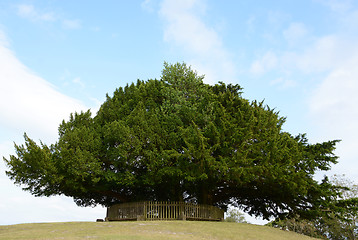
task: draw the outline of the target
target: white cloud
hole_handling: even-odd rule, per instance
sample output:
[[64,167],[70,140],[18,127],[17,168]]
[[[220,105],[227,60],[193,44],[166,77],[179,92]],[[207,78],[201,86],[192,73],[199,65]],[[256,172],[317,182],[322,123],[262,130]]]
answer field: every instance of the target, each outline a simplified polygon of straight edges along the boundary
[[78,85],[82,88],[85,88],[85,84],[83,82],[80,77],[77,77],[73,79],[73,83],[77,84]]
[[358,134],[358,127],[357,123],[358,119],[358,110],[357,106],[358,100],[358,71],[356,64],[358,61],[358,51],[356,50],[352,55],[352,57],[330,72],[315,91],[314,91],[310,100],[310,112],[317,125],[326,130],[325,134],[335,138],[342,139],[342,143],[339,144],[339,148],[344,149],[344,151],[340,151],[342,155],[342,159],[353,162],[357,160],[356,148],[358,145],[358,140],[356,137]]
[[287,73],[290,76],[298,75],[305,76],[312,74],[317,77],[317,81],[311,83],[305,82],[313,87],[309,90],[305,88],[305,92],[310,91],[309,98],[306,103],[309,111],[309,118],[315,127],[312,132],[314,142],[326,141],[329,139],[340,139],[343,141],[337,145],[337,155],[340,156],[339,164],[334,167],[335,171],[348,174],[357,181],[358,179],[358,174],[353,166],[357,160],[356,148],[358,145],[358,141],[356,137],[358,134],[358,126],[356,123],[358,120],[358,70],[357,66],[358,58],[358,52],[356,32],[338,33],[317,37],[309,36],[303,25],[298,25],[293,22],[286,31],[283,31],[283,35],[288,42],[298,38],[309,39],[310,43],[304,46],[300,46],[299,50],[293,51],[286,50],[278,52],[268,51],[253,62],[250,69],[252,73],[263,74],[269,71],[277,71],[282,76],[271,82],[271,85],[282,87],[295,86],[295,81],[286,80]]
[[[345,39],[337,35],[329,35],[321,37],[313,38],[308,45],[298,47],[300,49],[296,51],[289,51],[289,50],[277,52],[270,50],[263,54],[253,61],[249,70],[252,73],[258,75],[262,75],[269,71],[274,70],[283,71],[280,73],[285,74],[284,72],[293,72],[298,71],[305,74],[316,73],[323,73],[331,70],[341,63],[345,61],[345,59],[351,55],[351,51],[349,47],[352,43]],[[286,32],[287,37],[292,37],[296,34]],[[291,43],[292,39],[290,39]]]
[[277,85],[281,87],[279,88],[285,89],[294,87],[298,84],[293,80],[288,78],[287,78],[282,77],[278,78],[270,82],[270,85]]
[[17,5],[17,14],[22,17],[25,18],[29,19],[33,21],[54,21],[56,20],[55,16],[53,12],[39,13],[41,12],[37,11],[33,5],[25,4],[19,4],[21,5]]
[[331,130],[335,133],[339,129],[345,129],[346,132],[352,129],[358,129],[358,124],[350,120],[354,119],[358,120],[358,110],[357,106],[358,100],[358,79],[357,81],[358,71],[352,66],[345,66],[334,70],[328,75],[314,92],[311,103],[311,111],[319,117],[321,123],[331,127],[336,126]]
[[342,52],[342,50],[346,50],[341,48],[340,44],[344,43],[335,35],[324,36],[319,38],[310,46],[305,49],[302,54],[297,54],[296,59],[296,67],[302,71],[307,73],[316,72],[321,72],[329,70],[336,66],[337,63],[339,63],[347,52]]
[[63,16],[61,16],[52,12],[47,11],[47,12],[36,9],[34,5],[26,4],[20,4],[16,6],[17,12],[17,13],[20,17],[28,19],[34,22],[56,22],[62,24],[63,29],[68,29],[73,30],[82,28],[82,24],[81,20],[77,19],[68,19]]
[[141,8],[145,10],[145,11],[152,12],[154,11],[153,2],[152,0],[144,0],[141,4]]
[[[190,0],[182,1],[164,0],[161,5],[161,8],[159,13],[165,23],[164,36],[164,40],[174,46],[182,48],[189,61],[188,63],[200,72],[205,72],[206,77],[205,81],[212,83],[219,81],[233,81],[235,77],[234,65],[230,58],[230,54],[224,47],[221,39],[216,31],[205,23],[200,16],[205,14],[206,8],[205,4],[199,0]],[[223,79],[218,78],[219,74]]]
[[0,46],[8,47],[9,45],[9,41],[7,37],[1,29],[0,30]]
[[80,29],[82,26],[81,21],[77,19],[72,20],[66,19],[62,21],[62,24],[63,28],[68,29]]
[[[22,223],[45,222],[85,221],[94,221],[98,218],[105,218],[106,210],[101,206],[93,208],[89,207],[78,207],[71,198],[62,196],[44,197],[33,197],[29,192],[22,191],[20,187],[14,185],[9,178],[5,176],[4,171],[1,171],[0,176],[0,187],[2,194],[4,197],[0,198],[0,215],[3,216],[0,220],[0,225],[5,225]],[[0,150],[1,154],[8,154],[12,153],[12,142],[0,142]],[[0,169],[5,169],[4,162],[0,161]]]
[[297,44],[306,36],[308,31],[303,23],[295,22],[294,22],[290,24],[289,28],[283,31],[284,38],[286,39],[289,44],[293,45]]
[[336,12],[343,13],[351,9],[352,7],[352,0],[315,0],[318,2],[328,7],[333,11]]
[[2,217],[0,220],[0,225],[6,225],[22,223],[45,222],[85,221],[94,221],[98,218],[104,219],[106,211],[103,207],[98,207],[94,208],[88,207],[78,207],[71,198],[62,196],[48,197],[35,197],[26,192],[22,191],[19,187],[15,186],[10,180],[4,177],[0,179],[0,188],[2,192],[2,196],[7,196],[0,199],[0,213]]
[[333,167],[334,171],[348,174],[353,180],[358,181],[356,149],[358,145],[357,134],[358,136],[358,93],[358,70],[357,66],[358,58],[358,32],[356,27],[358,22],[357,13],[352,9],[348,2],[344,2],[345,5],[336,5],[339,1],[328,1],[329,6],[335,11],[346,11],[346,14],[335,15],[338,30],[322,36],[315,36],[301,23],[291,23],[287,29],[282,31],[282,37],[289,45],[296,40],[297,48],[289,49],[272,50],[264,53],[251,63],[250,73],[263,74],[273,70],[278,78],[270,83],[280,88],[294,83],[286,80],[288,76],[300,77],[305,88],[296,90],[304,92],[304,96],[308,96],[305,102],[308,112],[306,116],[309,120],[308,124],[313,127],[310,132],[310,139],[314,142],[326,141],[332,139],[339,139],[343,141],[337,144],[336,154],[340,156],[339,164]]
[[[60,122],[64,119],[68,119],[70,113],[75,111],[86,110],[87,108],[77,100],[64,95],[56,90],[54,86],[32,72],[18,60],[14,54],[4,43],[4,41],[0,41],[0,81],[1,85],[0,92],[0,156],[8,158],[10,154],[14,154],[13,140],[17,143],[21,143],[23,132],[27,132],[31,138],[35,140],[40,139],[47,143],[53,143],[57,138],[57,129]],[[66,197],[36,198],[29,193],[23,191],[12,183],[5,174],[5,165],[1,158],[0,165],[0,187],[2,196],[7,196],[0,198],[0,216],[7,216],[0,219],[0,225],[28,222],[81,221],[93,221],[97,218],[105,218],[105,209],[100,207],[94,208],[80,208],[71,199]],[[6,39],[5,33],[0,30],[0,36]]]
[[268,51],[259,59],[256,60],[252,63],[250,68],[250,72],[256,75],[261,75],[270,70],[276,67],[278,63],[278,59],[275,53],[271,51]]
[[166,27],[165,32],[164,39],[169,42],[172,41],[176,44],[181,46],[185,48],[190,51],[195,51],[197,54],[204,55],[216,48],[222,50],[222,45],[218,35],[215,30],[211,28],[206,26],[204,22],[195,14],[191,11],[193,7],[194,1],[186,1],[187,5],[184,2],[164,1],[162,7],[161,12],[168,22],[167,29]]
[[256,16],[250,16],[246,21],[247,29],[248,27],[248,32],[252,33],[253,32],[255,31],[256,23]]
[[354,177],[358,182],[358,174],[355,167],[357,159],[356,148],[358,145],[358,140],[356,137],[358,134],[358,110],[357,106],[358,100],[358,70],[357,66],[358,58],[358,48],[353,40],[351,44],[339,42],[334,47],[334,52],[346,52],[344,57],[335,57],[331,59],[330,67],[328,73],[318,87],[312,93],[309,103],[310,115],[319,130],[321,138],[332,139],[340,139],[343,141],[337,145],[337,155],[340,156],[340,163],[336,168],[341,173],[347,173]]
[[33,73],[16,58],[12,51],[5,47],[0,45],[0,80],[1,84],[0,93],[0,106],[1,118],[0,120],[1,126],[22,131],[29,131],[46,136],[55,136],[57,133],[57,128],[61,120],[68,117],[71,112],[86,109],[79,101],[64,95],[59,92],[49,83],[40,77]]

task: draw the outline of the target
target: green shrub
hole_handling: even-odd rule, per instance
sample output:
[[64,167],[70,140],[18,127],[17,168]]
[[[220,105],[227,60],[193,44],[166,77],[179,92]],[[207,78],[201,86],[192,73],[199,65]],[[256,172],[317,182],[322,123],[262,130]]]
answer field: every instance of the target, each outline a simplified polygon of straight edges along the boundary
[[244,214],[239,211],[238,209],[234,208],[230,208],[227,212],[227,214],[225,220],[227,222],[232,222],[243,223],[247,223],[245,219]]

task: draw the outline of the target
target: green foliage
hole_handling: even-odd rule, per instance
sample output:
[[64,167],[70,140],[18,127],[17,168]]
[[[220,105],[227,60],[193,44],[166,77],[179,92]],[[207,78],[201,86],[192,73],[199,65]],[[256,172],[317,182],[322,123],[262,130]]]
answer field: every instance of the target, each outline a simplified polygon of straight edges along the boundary
[[335,185],[339,187],[340,194],[338,200],[337,198],[336,205],[339,211],[334,212],[333,219],[329,222],[333,223],[331,229],[338,230],[336,235],[339,235],[341,233],[339,230],[343,229],[342,235],[346,237],[345,239],[358,239],[358,185],[352,181],[348,179],[343,175],[334,175],[330,181]]
[[357,219],[358,211],[357,185],[341,176],[334,175],[330,182],[334,184],[336,193],[334,197],[320,204],[321,208],[313,213],[300,216],[288,216],[282,220],[278,219],[268,224],[271,226],[296,232],[310,236],[324,238],[322,239],[343,240],[350,240],[357,239],[358,235],[358,223]]
[[239,211],[238,209],[234,208],[229,208],[226,214],[225,221],[228,222],[245,223],[247,223],[245,219],[244,214]]
[[357,232],[353,230],[351,225],[347,224],[346,220],[340,218],[339,215],[333,212],[327,212],[323,211],[321,214],[314,219],[309,220],[301,217],[297,215],[297,216],[280,220],[276,220],[267,224],[269,226],[295,232],[309,236],[319,238],[325,239],[340,240],[352,240],[357,239]]
[[295,217],[283,219],[284,220],[278,220],[268,223],[267,226],[275,227],[276,228],[281,228],[279,229],[290,231],[309,236],[317,238],[324,238],[321,233],[317,230],[315,224],[310,221],[305,219],[301,219],[300,217],[296,215]]
[[69,121],[63,121],[59,128],[59,141],[49,146],[42,144],[38,145],[25,134],[25,145],[15,145],[16,154],[5,160],[9,169],[6,174],[17,184],[22,184],[26,190],[37,196],[46,196],[61,194],[73,197],[77,204],[83,206],[100,204],[106,206],[116,203],[145,200],[194,202],[214,205],[224,208],[229,204],[242,208],[250,214],[266,218],[286,216],[288,214],[314,214],[326,204],[337,192],[332,185],[324,181],[320,183],[313,179],[314,172],[327,170],[338,161],[333,152],[337,141],[310,144],[304,134],[294,136],[282,130],[285,119],[274,110],[257,101],[250,102],[241,96],[242,88],[238,85],[219,83],[212,86],[203,83],[203,77],[184,64],[165,65],[160,80],[138,81],[115,91],[112,97],[108,96],[95,116],[91,115],[90,111],[71,114]]

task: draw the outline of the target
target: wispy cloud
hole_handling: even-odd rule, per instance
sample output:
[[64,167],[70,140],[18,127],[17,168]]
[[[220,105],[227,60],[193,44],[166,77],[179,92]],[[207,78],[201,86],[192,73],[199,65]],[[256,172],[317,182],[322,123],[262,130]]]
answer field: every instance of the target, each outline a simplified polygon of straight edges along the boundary
[[22,133],[26,131],[35,133],[39,135],[49,136],[53,137],[57,135],[57,128],[62,119],[67,119],[70,113],[76,110],[84,110],[85,106],[75,99],[69,97],[57,91],[55,87],[45,80],[35,74],[20,62],[9,48],[0,44],[0,80],[1,84],[0,93],[0,107],[1,117],[0,121],[2,126],[6,128],[17,129]]
[[36,9],[35,8],[33,5],[25,4],[19,4],[21,5],[17,5],[17,14],[22,17],[34,21],[54,21],[56,20],[55,16],[53,12],[41,12]]
[[331,10],[331,16],[334,20],[335,27],[330,32],[319,35],[302,23],[298,22],[292,22],[281,28],[281,35],[276,35],[276,42],[280,42],[282,47],[263,52],[251,64],[250,72],[259,75],[274,73],[277,79],[269,83],[277,88],[294,87],[299,91],[305,92],[305,102],[307,109],[307,117],[314,128],[313,141],[325,141],[329,139],[342,139],[337,148],[337,153],[342,164],[335,167],[336,170],[348,173],[358,180],[358,173],[353,169],[339,167],[352,165],[357,159],[356,148],[358,141],[356,137],[358,133],[358,110],[357,106],[358,100],[358,70],[357,66],[358,58],[358,49],[357,45],[358,37],[358,9],[354,9],[350,1],[329,0],[325,1],[317,0]]
[[[309,105],[310,115],[320,129],[324,137],[342,139],[342,143],[338,145],[337,153],[341,157],[340,161],[345,163],[346,166],[354,165],[357,159],[356,148],[358,145],[358,141],[356,137],[358,134],[358,127],[357,123],[358,117],[358,107],[357,109],[358,97],[357,93],[358,91],[358,70],[356,66],[358,59],[358,49],[352,49],[352,56],[334,69],[326,76],[317,89],[314,90],[309,101]],[[353,175],[358,179],[358,175],[355,169],[347,168],[339,171]]]
[[294,45],[299,44],[301,40],[305,38],[307,35],[308,31],[306,27],[303,23],[297,22],[292,22],[288,28],[289,29],[284,30],[283,33],[284,37],[286,40],[290,45]]
[[342,13],[347,11],[351,9],[352,7],[352,0],[315,0],[315,1],[320,3],[325,6],[329,7],[332,11],[337,12],[338,12]]
[[254,74],[255,75],[261,75],[270,70],[276,67],[278,63],[278,59],[276,55],[273,51],[267,51],[263,56],[256,60],[251,64],[250,72]]
[[0,30],[0,46],[7,47],[9,46],[9,41],[7,37],[1,29]]
[[298,86],[297,85],[297,83],[293,80],[288,77],[281,77],[279,78],[278,78],[270,82],[270,85],[277,85],[282,89],[286,89],[294,87]]
[[[308,116],[314,126],[316,126],[316,133],[315,140],[320,141],[331,139],[342,139],[342,141],[337,147],[337,154],[341,157],[340,162],[345,163],[334,168],[337,170],[348,173],[356,179],[358,179],[358,175],[356,171],[346,168],[341,170],[339,166],[348,166],[356,161],[356,148],[358,141],[356,137],[358,134],[358,126],[356,123],[358,119],[358,110],[357,106],[358,100],[358,70],[357,66],[358,58],[358,48],[356,43],[358,40],[358,29],[349,27],[358,24],[357,11],[351,8],[349,0],[341,3],[337,1],[325,1],[333,11],[346,11],[345,14],[341,14],[335,15],[339,30],[320,36],[315,36],[310,33],[305,26],[299,23],[291,23],[288,28],[282,31],[284,39],[289,47],[292,42],[298,43],[298,48],[284,48],[272,53],[272,56],[276,56],[276,64],[268,65],[264,62],[275,62],[268,60],[270,55],[264,54],[255,61],[252,66],[256,66],[255,70],[263,74],[274,70],[283,77],[271,83],[280,87],[287,82],[282,81],[288,71],[291,75],[308,76],[308,74],[312,74],[317,77],[315,81],[310,83],[306,82],[306,86],[310,86],[310,89],[305,89],[308,97],[306,100],[307,107],[309,111]],[[297,40],[298,39],[302,39],[301,45]],[[344,19],[352,19],[348,22]]]
[[77,77],[75,78],[71,81],[74,81],[72,82],[78,85],[82,88],[85,88],[85,84],[81,79],[80,77]]
[[68,29],[80,29],[82,26],[81,21],[77,19],[72,20],[66,19],[62,21],[62,24],[63,28]]
[[206,13],[205,11],[206,7],[204,2],[199,0],[187,0],[183,1],[166,0],[162,1],[159,13],[164,22],[164,40],[172,46],[181,48],[185,56],[184,60],[193,65],[200,72],[206,73],[206,81],[212,83],[216,82],[220,80],[225,81],[233,81],[235,77],[235,69],[229,53],[224,47],[221,39],[215,29],[206,24],[202,17]]
[[141,4],[141,8],[146,11],[151,12],[153,12],[154,11],[153,2],[152,0],[144,0]]
[[344,60],[352,54],[348,45],[353,44],[345,40],[340,36],[335,34],[318,37],[309,36],[303,37],[306,34],[303,28],[300,30],[292,28],[292,23],[289,28],[283,31],[284,38],[289,46],[294,42],[298,44],[299,40],[301,37],[305,39],[300,41],[309,43],[298,45],[292,49],[282,49],[270,50],[260,55],[251,63],[250,72],[256,75],[263,75],[271,71],[276,71],[282,74],[292,73],[297,71],[301,74],[322,73],[326,73],[340,65]]
[[[70,113],[76,111],[88,109],[79,101],[61,93],[53,86],[48,82],[34,73],[18,60],[15,55],[9,48],[9,44],[6,36],[4,32],[0,30],[0,38],[5,39],[0,41],[0,127],[0,150],[1,156],[8,158],[9,154],[14,154],[13,141],[22,141],[22,134],[26,131],[33,140],[41,139],[46,143],[53,143],[57,138],[57,130],[60,123],[63,119],[68,119]],[[105,213],[103,207],[91,208],[79,208],[70,198],[64,197],[37,198],[28,193],[23,191],[7,178],[3,169],[5,169],[4,162],[0,160],[0,188],[6,194],[6,198],[0,198],[0,211],[3,216],[7,216],[7,218],[0,219],[0,224],[12,224],[28,222],[68,221],[89,219],[93,219]],[[40,211],[43,213],[39,215],[35,213]],[[71,216],[63,212],[71,212]],[[30,214],[23,214],[25,212]]]
[[80,29],[82,27],[82,23],[81,20],[77,19],[70,19],[55,13],[56,12],[50,11],[44,11],[35,7],[34,5],[28,4],[20,4],[16,6],[17,14],[21,17],[29,20],[35,22],[56,22],[61,24],[62,28],[72,30],[76,29]]

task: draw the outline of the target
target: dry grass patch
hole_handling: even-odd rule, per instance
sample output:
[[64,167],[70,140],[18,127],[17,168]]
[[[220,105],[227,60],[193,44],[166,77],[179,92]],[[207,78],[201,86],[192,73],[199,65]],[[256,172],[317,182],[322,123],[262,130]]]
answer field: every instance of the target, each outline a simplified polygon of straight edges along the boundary
[[198,240],[210,239],[217,240],[223,239],[248,240],[258,239],[293,240],[308,240],[313,238],[264,226],[223,222],[202,222],[180,221],[147,221],[145,222],[83,222],[61,223],[48,223],[24,224],[5,226],[0,226],[0,239],[5,239],[9,240],[14,239],[124,239],[129,240],[133,239],[146,240],[189,239]]

